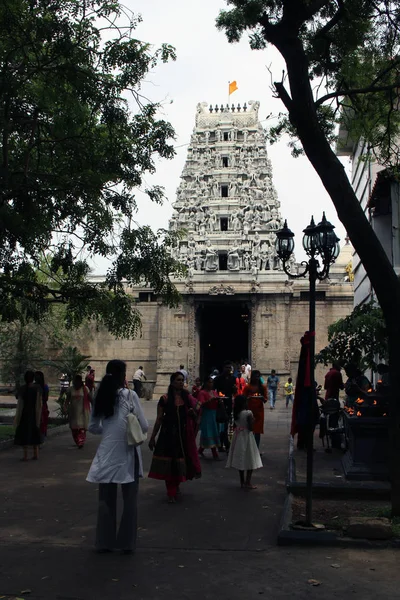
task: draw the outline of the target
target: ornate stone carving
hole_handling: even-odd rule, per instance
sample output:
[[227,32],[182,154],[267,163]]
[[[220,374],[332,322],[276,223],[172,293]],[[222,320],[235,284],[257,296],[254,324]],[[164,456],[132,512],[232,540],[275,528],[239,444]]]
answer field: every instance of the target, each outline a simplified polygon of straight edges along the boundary
[[259,292],[260,288],[260,284],[258,281],[254,280],[251,282],[250,289],[250,293],[255,293]]
[[188,346],[187,350],[188,362],[188,370],[192,377],[197,373],[196,358],[196,314],[195,303],[193,297],[189,297],[187,302],[188,320]]
[[209,290],[209,295],[233,295],[237,292],[235,292],[235,288],[231,286],[226,286],[223,284],[219,285],[212,286]]
[[[202,271],[206,271],[206,276],[214,272],[217,278],[220,267],[233,271],[245,271],[251,281],[257,281],[261,275],[282,268],[276,256],[275,249],[276,231],[282,224],[276,192],[273,185],[271,163],[266,152],[264,131],[258,119],[259,101],[250,101],[247,105],[232,107],[221,105],[206,107],[206,102],[198,103],[196,110],[196,123],[187,152],[187,158],[170,221],[170,231],[187,230],[188,238],[178,240],[177,247],[171,250],[173,256],[188,266],[187,280],[192,280]],[[223,267],[224,261],[220,263],[219,255],[228,253],[227,265]],[[212,239],[206,242],[199,251],[199,241],[205,241],[207,235]],[[231,232],[237,242],[229,243]],[[238,242],[243,243],[239,252],[235,247]]]

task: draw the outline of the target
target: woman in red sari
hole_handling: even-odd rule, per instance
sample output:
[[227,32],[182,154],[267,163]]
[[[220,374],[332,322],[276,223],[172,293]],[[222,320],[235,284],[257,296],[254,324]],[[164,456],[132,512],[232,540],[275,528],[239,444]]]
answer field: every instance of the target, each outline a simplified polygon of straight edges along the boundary
[[261,434],[264,433],[264,405],[267,401],[267,391],[266,386],[261,383],[261,374],[259,370],[255,370],[251,372],[250,383],[246,385],[242,394],[248,398],[247,409],[252,411],[254,418],[253,431],[257,447],[259,447]]
[[177,496],[180,492],[180,483],[196,478],[201,477],[201,468],[196,445],[196,439],[195,435],[197,414],[195,410],[196,401],[184,388],[184,376],[180,371],[171,375],[168,393],[160,398],[157,410],[157,418],[149,444],[150,450],[154,452],[148,477],[165,481],[169,503],[175,503]]

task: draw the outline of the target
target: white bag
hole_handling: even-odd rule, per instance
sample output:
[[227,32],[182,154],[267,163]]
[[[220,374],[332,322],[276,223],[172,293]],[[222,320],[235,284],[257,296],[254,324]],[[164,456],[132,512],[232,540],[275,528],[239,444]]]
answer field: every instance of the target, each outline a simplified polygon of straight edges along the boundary
[[140,423],[138,419],[135,414],[129,413],[127,416],[127,437],[128,445],[133,446],[138,446],[142,444],[147,438],[147,433],[143,433]]
[[[138,446],[147,440],[147,433],[144,433],[137,417],[133,412],[134,408],[133,400],[131,399],[131,412],[127,416],[127,442],[129,446]],[[131,398],[131,393],[129,397]]]

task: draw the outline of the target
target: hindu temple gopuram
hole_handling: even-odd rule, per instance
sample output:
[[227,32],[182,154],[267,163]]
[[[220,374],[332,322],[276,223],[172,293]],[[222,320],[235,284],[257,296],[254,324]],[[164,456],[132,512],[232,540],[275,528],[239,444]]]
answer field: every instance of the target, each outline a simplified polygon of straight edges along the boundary
[[[127,361],[129,377],[138,364],[142,365],[149,379],[155,381],[156,393],[165,391],[169,375],[183,363],[193,378],[220,367],[225,360],[239,361],[248,358],[253,367],[265,373],[274,367],[281,376],[295,375],[299,351],[299,340],[308,327],[308,280],[291,280],[283,271],[275,251],[276,232],[283,223],[277,191],[274,187],[272,165],[267,153],[265,133],[259,119],[259,102],[250,101],[242,106],[197,104],[195,122],[169,225],[172,230],[184,230],[185,234],[173,251],[176,258],[187,265],[187,276],[175,283],[183,298],[178,309],[170,309],[162,305],[147,287],[133,290],[143,317],[143,335],[135,340],[114,341],[114,355]],[[344,245],[336,263],[331,269],[330,278],[317,286],[317,350],[327,344],[327,326],[352,311],[353,291],[348,275],[352,247]],[[86,349],[96,361],[100,370],[111,355],[103,356],[111,337],[104,333],[95,337]],[[298,267],[293,259],[291,270],[294,274]]]

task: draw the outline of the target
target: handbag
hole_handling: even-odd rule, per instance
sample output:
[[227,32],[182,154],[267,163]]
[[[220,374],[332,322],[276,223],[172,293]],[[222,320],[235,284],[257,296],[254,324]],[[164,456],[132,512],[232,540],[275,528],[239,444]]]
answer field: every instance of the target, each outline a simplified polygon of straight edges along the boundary
[[228,422],[229,419],[224,402],[222,400],[218,400],[218,405],[216,411],[216,419],[217,423],[224,423]]
[[133,412],[134,408],[133,402],[131,399],[131,412],[128,413],[127,418],[127,442],[129,446],[138,446],[147,440],[147,433],[144,433],[137,417]]

